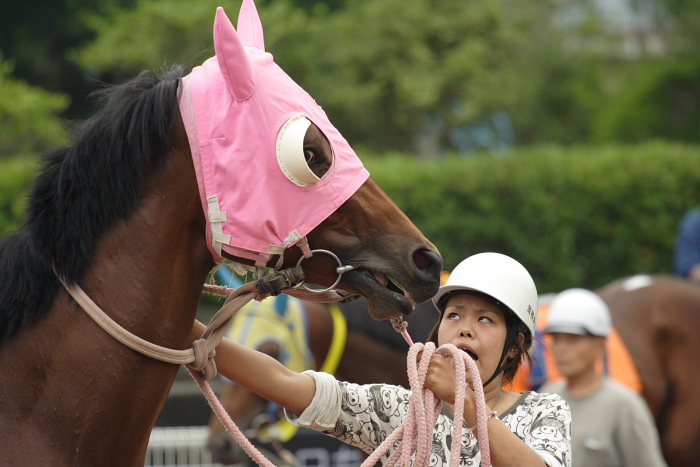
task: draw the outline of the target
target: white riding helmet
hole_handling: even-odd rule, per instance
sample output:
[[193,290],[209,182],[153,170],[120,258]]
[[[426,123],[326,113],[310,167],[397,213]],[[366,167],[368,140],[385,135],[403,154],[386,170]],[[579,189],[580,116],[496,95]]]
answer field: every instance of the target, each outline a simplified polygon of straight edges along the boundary
[[440,299],[448,293],[460,290],[481,292],[499,301],[509,308],[526,326],[534,337],[537,314],[537,291],[533,280],[529,273],[519,262],[508,256],[498,253],[488,252],[474,255],[465,259],[456,266],[446,282],[432,299],[436,307],[440,308]]
[[598,295],[591,291],[579,288],[572,288],[559,293],[552,301],[545,333],[561,333],[607,337],[611,330],[611,320],[608,306]]

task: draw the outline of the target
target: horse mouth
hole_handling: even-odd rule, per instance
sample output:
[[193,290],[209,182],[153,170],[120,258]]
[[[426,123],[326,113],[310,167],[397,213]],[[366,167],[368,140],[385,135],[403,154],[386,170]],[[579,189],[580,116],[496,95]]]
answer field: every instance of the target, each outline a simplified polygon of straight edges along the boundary
[[415,302],[411,295],[401,284],[397,279],[383,272],[360,268],[346,273],[342,282],[358,294],[366,298],[369,306],[368,312],[374,319],[383,320],[402,315],[413,313]]
[[381,272],[374,272],[374,277],[376,281],[385,286],[389,290],[402,295],[406,297],[411,300],[410,294],[402,287],[399,284],[397,280]]

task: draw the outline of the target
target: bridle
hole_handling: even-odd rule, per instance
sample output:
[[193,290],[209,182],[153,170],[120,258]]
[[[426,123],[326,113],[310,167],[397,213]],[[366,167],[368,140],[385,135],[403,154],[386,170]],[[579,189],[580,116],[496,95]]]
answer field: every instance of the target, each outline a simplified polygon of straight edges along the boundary
[[[227,297],[223,305],[210,321],[202,336],[193,342],[192,347],[184,350],[172,349],[154,344],[139,337],[124,328],[107,315],[77,284],[69,284],[56,272],[56,276],[66,290],[81,308],[108,334],[131,349],[151,358],[168,363],[185,365],[190,369],[200,373],[206,381],[217,375],[216,366],[213,359],[216,347],[224,335],[234,314],[251,300],[261,300],[267,297],[284,293],[303,300],[322,302],[333,302],[346,301],[352,297],[349,293],[335,290],[344,273],[355,268],[350,265],[343,265],[338,256],[326,249],[306,250],[295,266],[284,269],[273,268],[266,270],[258,266],[254,269],[259,278],[236,289],[205,284],[202,291]],[[300,264],[315,253],[331,255],[337,262],[337,278],[331,286],[323,289],[314,289],[304,283],[305,275]]]

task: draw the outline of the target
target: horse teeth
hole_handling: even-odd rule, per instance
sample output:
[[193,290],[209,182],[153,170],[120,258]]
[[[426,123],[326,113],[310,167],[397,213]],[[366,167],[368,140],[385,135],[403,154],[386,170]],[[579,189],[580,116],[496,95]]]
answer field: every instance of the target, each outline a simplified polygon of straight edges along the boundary
[[416,304],[415,300],[413,298],[408,291],[402,288],[404,295],[409,301],[414,307]]
[[378,272],[374,272],[375,277],[379,283],[385,286],[387,286],[388,282],[388,278],[387,277],[384,273]]

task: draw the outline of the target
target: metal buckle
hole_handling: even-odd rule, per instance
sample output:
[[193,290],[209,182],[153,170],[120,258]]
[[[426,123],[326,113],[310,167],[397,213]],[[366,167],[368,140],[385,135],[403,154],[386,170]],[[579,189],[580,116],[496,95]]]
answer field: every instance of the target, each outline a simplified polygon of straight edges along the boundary
[[[356,268],[355,266],[349,265],[343,265],[340,259],[331,251],[323,249],[315,249],[310,251],[313,253],[324,253],[334,258],[338,264],[336,268],[337,278],[331,286],[323,289],[313,289],[306,286],[303,282],[293,287],[294,288],[303,288],[308,291],[314,293],[323,293],[329,291],[334,290],[340,281],[343,274]],[[303,255],[298,261],[296,266],[299,267],[306,258]]]

